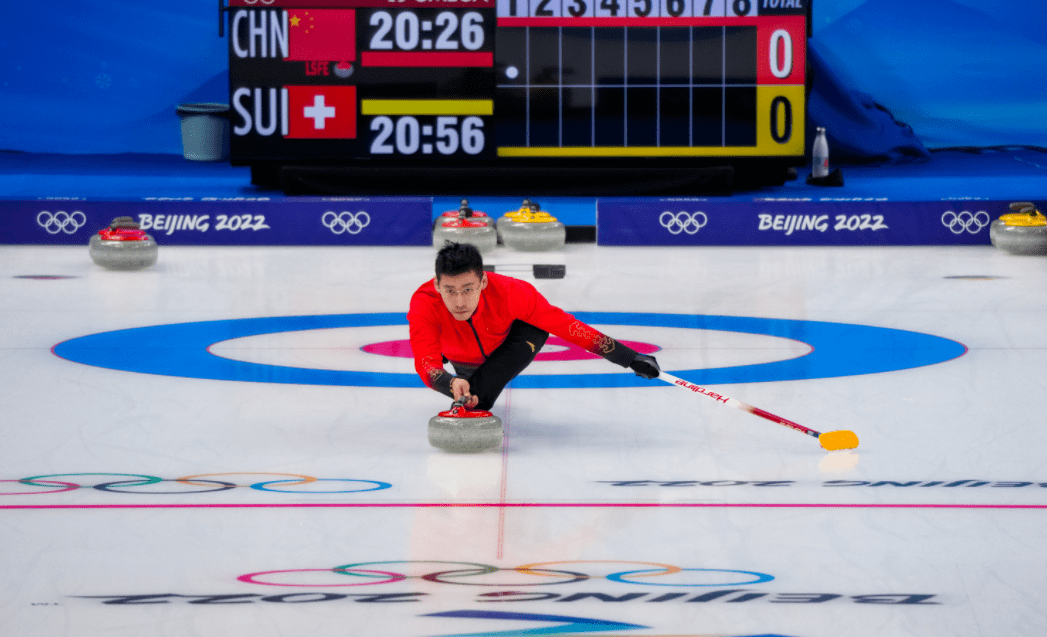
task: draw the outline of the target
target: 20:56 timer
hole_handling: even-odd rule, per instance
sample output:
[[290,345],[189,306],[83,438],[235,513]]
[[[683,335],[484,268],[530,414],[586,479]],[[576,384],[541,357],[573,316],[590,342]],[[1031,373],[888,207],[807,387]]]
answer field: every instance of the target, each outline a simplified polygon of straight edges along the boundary
[[453,155],[461,153],[468,155],[480,155],[486,146],[486,139],[483,119],[477,116],[409,116],[391,117],[382,115],[372,118],[369,127],[374,134],[370,148],[371,155]]

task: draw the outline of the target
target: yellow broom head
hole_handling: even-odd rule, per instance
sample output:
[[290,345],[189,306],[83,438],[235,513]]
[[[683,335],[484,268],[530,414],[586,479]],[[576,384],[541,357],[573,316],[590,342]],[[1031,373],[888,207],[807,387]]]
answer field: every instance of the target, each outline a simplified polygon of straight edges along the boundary
[[839,430],[830,432],[822,433],[818,438],[821,445],[824,449],[831,451],[856,448],[859,444],[858,437],[853,432],[846,430]]

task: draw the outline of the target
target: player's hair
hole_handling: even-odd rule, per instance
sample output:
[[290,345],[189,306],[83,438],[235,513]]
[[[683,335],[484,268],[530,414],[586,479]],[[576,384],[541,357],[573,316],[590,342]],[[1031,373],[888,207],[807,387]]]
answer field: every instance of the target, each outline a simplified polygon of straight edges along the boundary
[[476,247],[471,244],[446,241],[444,246],[438,251],[435,262],[435,270],[437,281],[443,276],[456,276],[468,272],[474,272],[482,279],[484,272],[482,256]]
[[443,246],[437,254],[437,282],[442,276],[455,277],[466,272],[476,272],[477,277],[484,278],[484,260],[476,246],[469,243],[455,243],[451,241],[445,241]]

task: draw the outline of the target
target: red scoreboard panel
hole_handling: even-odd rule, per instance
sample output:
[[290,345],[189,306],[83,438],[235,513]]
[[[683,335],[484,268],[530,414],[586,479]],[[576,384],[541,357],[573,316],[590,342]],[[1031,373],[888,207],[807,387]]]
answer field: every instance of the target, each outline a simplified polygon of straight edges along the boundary
[[542,162],[553,165],[662,160],[669,162],[771,158],[793,164],[801,162],[805,149],[806,49],[811,0],[229,0],[232,163],[239,165],[321,164],[330,165],[498,166]]

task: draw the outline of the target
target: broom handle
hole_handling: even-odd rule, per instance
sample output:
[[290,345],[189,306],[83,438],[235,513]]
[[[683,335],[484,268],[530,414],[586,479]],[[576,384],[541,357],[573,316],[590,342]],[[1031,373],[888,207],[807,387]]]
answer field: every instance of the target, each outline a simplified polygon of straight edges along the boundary
[[668,383],[708,397],[720,403],[755,415],[770,421],[790,428],[818,439],[821,434],[814,430],[756,407],[747,404],[739,400],[725,396],[665,372],[660,372],[658,378]]

